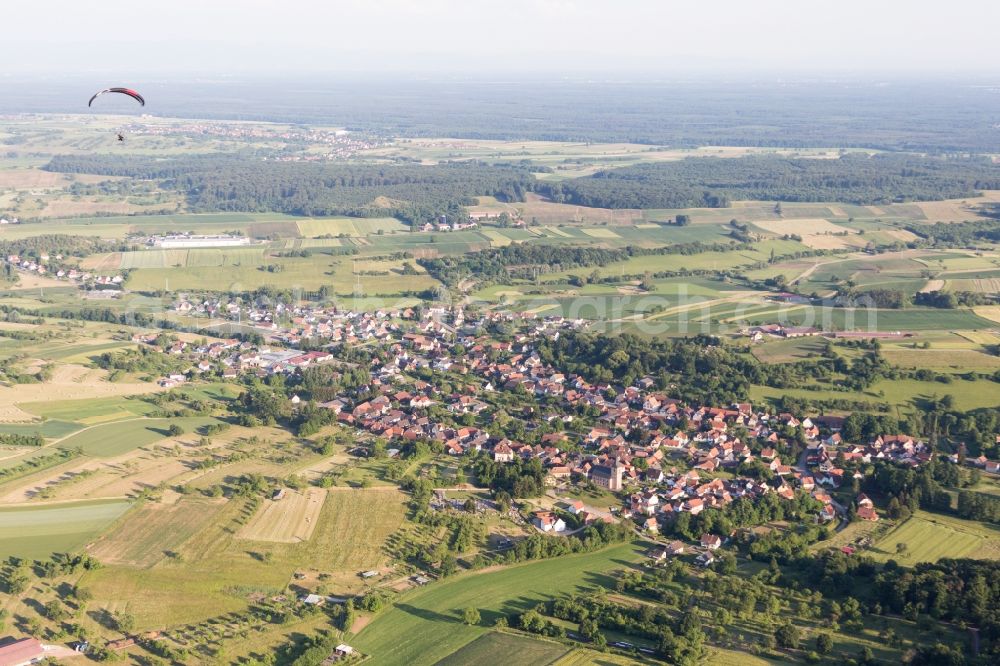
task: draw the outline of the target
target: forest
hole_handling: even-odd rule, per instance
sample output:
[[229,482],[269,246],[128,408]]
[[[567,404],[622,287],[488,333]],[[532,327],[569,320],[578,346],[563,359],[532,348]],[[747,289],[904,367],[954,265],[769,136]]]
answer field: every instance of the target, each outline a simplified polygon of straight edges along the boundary
[[908,225],[906,229],[922,238],[931,246],[950,247],[958,247],[974,245],[979,242],[994,242],[1000,240],[1000,220],[986,220],[957,224],[941,222],[931,225]]
[[45,166],[46,170],[64,173],[86,173],[160,181],[161,188],[176,190],[185,195],[191,212],[275,212],[306,216],[348,215],[361,217],[393,216],[410,223],[434,221],[444,214],[453,220],[464,216],[463,206],[475,204],[474,195],[493,196],[502,201],[521,201],[533,185],[534,178],[527,168],[463,162],[429,166],[404,164],[384,166],[265,161],[250,155],[197,155],[168,160],[146,157],[125,157],[106,155],[56,156]]
[[689,159],[606,170],[564,182],[543,184],[537,189],[554,201],[592,207],[618,208],[647,208],[728,207],[731,200],[751,200],[805,202],[837,201],[862,205],[972,197],[980,189],[1000,189],[1000,167],[987,158],[970,157],[950,158],[895,154],[873,155],[846,153],[835,159],[793,158],[774,156],[748,156],[736,159]]
[[[447,162],[435,165],[396,164],[372,165],[268,161],[252,154],[196,155],[167,159],[138,156],[92,155],[55,156],[44,168],[52,172],[108,175],[157,181],[162,189],[177,191],[186,197],[191,212],[277,212],[296,215],[394,216],[412,224],[433,221],[444,215],[452,219],[465,218],[464,206],[475,204],[475,196],[493,196],[505,202],[523,201],[526,193],[534,190],[555,202],[606,208],[727,208],[732,200],[803,201],[834,201],[868,204],[969,197],[984,189],[1000,189],[1000,166],[985,158],[846,153],[835,159],[793,158],[774,156],[749,156],[736,159],[697,158],[612,169],[561,182],[537,181],[529,166],[493,165],[482,162]],[[955,232],[933,228],[918,233],[926,239],[947,242],[958,235],[967,240],[996,238],[996,221]]]
[[531,277],[534,272],[540,273],[592,266],[603,266],[615,261],[622,261],[630,256],[627,249],[613,249],[578,247],[564,247],[528,244],[514,244],[506,246],[463,255],[445,256],[429,259],[418,259],[418,263],[426,269],[430,275],[450,286],[472,276],[482,282],[503,282],[514,275]]

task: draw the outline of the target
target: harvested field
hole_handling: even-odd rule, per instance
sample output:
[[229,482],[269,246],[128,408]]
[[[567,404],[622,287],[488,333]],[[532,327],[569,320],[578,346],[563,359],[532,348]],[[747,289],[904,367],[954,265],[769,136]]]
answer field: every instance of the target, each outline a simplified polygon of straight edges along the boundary
[[904,229],[885,229],[881,233],[895,239],[905,242],[913,241],[918,238],[914,233]]
[[249,523],[237,534],[237,538],[258,541],[265,541],[281,543],[296,543],[309,540],[315,527],[326,497],[326,491],[316,488],[311,488],[303,492],[287,490],[281,500],[267,500],[263,509],[257,513]]
[[32,403],[111,397],[157,392],[164,390],[154,383],[114,383],[106,381],[107,373],[103,370],[85,368],[78,365],[68,364],[57,366],[50,381],[44,383],[19,385],[15,387],[0,387],[0,422],[27,422],[36,419],[30,412]]
[[929,222],[955,222],[975,220],[980,217],[976,210],[976,206],[993,198],[988,196],[981,198],[972,198],[967,202],[963,200],[951,200],[914,203],[924,215]]
[[839,249],[864,245],[864,241],[856,237],[857,232],[824,219],[814,218],[799,219],[755,220],[752,224],[764,230],[778,235],[795,234],[802,237],[803,244],[813,249]]
[[0,190],[9,188],[14,189],[23,189],[62,188],[67,182],[69,178],[64,174],[32,168],[22,169],[0,169]]
[[620,236],[611,229],[599,228],[589,228],[583,229],[583,233],[594,238],[611,239],[620,238]]
[[138,451],[132,451],[112,461],[88,461],[79,466],[42,479],[36,479],[30,484],[9,492],[0,498],[0,502],[11,502],[26,501],[41,495],[63,500],[114,498],[134,496],[145,489],[152,489],[188,472],[191,466],[186,461],[175,458],[165,459]]
[[950,291],[960,292],[961,291],[969,291],[990,294],[996,294],[1000,293],[1000,278],[990,277],[985,278],[974,278],[952,279],[947,279],[947,285]]
[[1000,334],[990,331],[956,331],[957,335],[971,342],[982,345],[996,345],[1000,344]]
[[945,286],[945,281],[940,279],[933,279],[928,281],[926,285],[922,288],[920,290],[921,293],[928,293],[942,290]]
[[1000,306],[982,306],[980,307],[975,307],[973,310],[976,315],[985,319],[1000,323]]
[[23,503],[37,497],[45,489],[63,483],[67,480],[91,474],[101,467],[101,464],[94,461],[81,461],[79,459],[69,466],[61,466],[56,470],[41,476],[32,476],[14,483],[20,484],[10,488],[0,498],[0,504],[14,504]]
[[88,548],[89,553],[105,564],[121,565],[142,568],[152,567],[170,554],[176,552],[184,542],[212,520],[225,504],[225,499],[200,499],[185,499],[171,504],[146,504],[120,522],[116,528]]
[[79,201],[58,199],[49,202],[41,212],[41,217],[69,217],[88,214],[108,214],[127,215],[140,212],[154,212],[167,206],[150,208],[131,204],[125,201],[115,200],[103,200]]

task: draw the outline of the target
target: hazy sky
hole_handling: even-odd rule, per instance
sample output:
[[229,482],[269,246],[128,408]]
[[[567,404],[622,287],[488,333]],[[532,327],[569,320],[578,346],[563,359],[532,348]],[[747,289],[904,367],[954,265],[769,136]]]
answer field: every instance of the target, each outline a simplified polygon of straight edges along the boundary
[[126,71],[227,73],[311,71],[333,73],[356,71],[477,72],[489,73],[535,69],[553,72],[641,71],[674,75],[706,71],[852,72],[987,73],[1000,71],[1000,51],[994,35],[1000,18],[1000,0],[306,0],[9,0],[0,9],[4,29],[0,75],[40,72]]

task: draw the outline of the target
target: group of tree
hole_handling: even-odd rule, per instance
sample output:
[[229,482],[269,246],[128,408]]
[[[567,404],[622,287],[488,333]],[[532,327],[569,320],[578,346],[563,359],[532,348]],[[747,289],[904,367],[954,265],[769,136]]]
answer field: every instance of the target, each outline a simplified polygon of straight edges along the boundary
[[538,350],[541,359],[568,373],[578,374],[595,382],[621,383],[627,386],[648,375],[657,381],[661,390],[668,390],[671,396],[693,404],[712,405],[730,404],[745,399],[752,384],[788,388],[800,385],[815,384],[816,379],[827,378],[838,370],[847,374],[851,367],[843,361],[820,359],[793,364],[765,364],[724,344],[718,337],[701,335],[685,338],[665,338],[649,339],[629,334],[611,336],[580,332],[567,332],[555,339],[547,338],[539,341]]
[[677,161],[652,163],[601,171],[592,175],[559,182],[545,182],[538,188],[552,200],[586,206],[612,208],[649,208],[728,207],[731,200],[755,200],[795,202],[840,201],[862,205],[969,197],[981,190],[1000,187],[1000,167],[985,157],[942,157],[887,153],[878,155],[846,154],[836,159],[815,159],[757,155],[733,159],[705,159],[691,158]]
[[952,309],[960,307],[972,307],[994,303],[998,295],[980,292],[960,291],[938,291],[918,292],[914,297],[914,304],[923,306],[947,309]]

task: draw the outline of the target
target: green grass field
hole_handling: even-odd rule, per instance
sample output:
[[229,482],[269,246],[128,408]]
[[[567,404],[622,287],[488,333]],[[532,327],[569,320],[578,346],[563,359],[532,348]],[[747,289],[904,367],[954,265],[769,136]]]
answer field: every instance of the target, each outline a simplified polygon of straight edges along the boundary
[[0,433],[11,434],[19,434],[24,435],[39,434],[46,438],[57,438],[64,437],[80,429],[82,426],[76,423],[60,420],[46,420],[36,424],[0,424]]
[[[894,559],[901,564],[910,565],[924,561],[935,561],[944,558],[1000,559],[1000,528],[992,525],[919,510],[909,519],[882,537],[869,552],[878,560]],[[896,554],[897,543],[905,543],[908,549],[905,555]]]
[[556,662],[568,652],[566,646],[558,643],[514,634],[491,632],[474,640],[447,657],[437,662],[436,666],[465,666],[471,664],[496,664],[504,662],[521,666],[547,666]]
[[[604,653],[578,647],[553,663],[553,666],[629,666],[647,663],[612,653]],[[754,661],[748,661],[747,666],[758,666]]]
[[362,651],[385,663],[434,664],[486,633],[488,629],[461,624],[461,610],[470,606],[478,608],[483,618],[482,625],[491,625],[500,614],[521,612],[552,595],[585,590],[598,581],[610,582],[606,574],[612,570],[630,566],[642,556],[642,549],[632,544],[623,544],[598,552],[527,563],[497,571],[470,574],[443,581],[404,596],[390,609],[381,614],[352,641]]
[[45,559],[54,552],[67,552],[79,550],[129,508],[129,502],[121,500],[82,502],[0,509],[0,558],[12,555],[38,559]]
[[177,552],[184,542],[214,519],[222,507],[223,500],[210,500],[198,497],[181,500],[174,504],[146,503],[117,524],[113,530],[99,539],[89,551],[103,563],[117,563],[139,568],[148,568],[163,560],[169,552]]
[[909,406],[920,401],[941,397],[947,394],[954,396],[956,409],[967,410],[1000,405],[1000,385],[989,380],[956,380],[949,384],[911,380],[881,380],[862,392],[846,392],[830,390],[780,389],[763,386],[752,386],[750,392],[751,399],[757,402],[775,400],[785,396],[808,400],[828,400],[845,399],[867,401],[874,403],[883,402],[901,406]]
[[97,425],[83,430],[59,442],[59,447],[72,449],[78,447],[87,455],[98,457],[112,457],[155,442],[168,437],[168,428],[175,424],[183,428],[186,433],[192,433],[196,428],[219,422],[211,417],[192,417],[188,418],[158,419],[139,418],[102,425]]
[[[322,252],[322,248],[313,248],[309,257],[266,256],[262,249],[239,248],[232,250],[186,250],[186,259],[179,266],[155,265],[160,260],[154,258],[132,272],[128,281],[128,288],[139,291],[154,291],[160,289],[179,291],[202,288],[207,284],[214,284],[232,290],[249,290],[267,285],[279,288],[300,288],[314,290],[322,286],[332,287],[337,294],[352,294],[359,283],[364,294],[396,294],[406,291],[433,288],[438,282],[426,274],[404,275],[398,273],[403,261],[375,261],[362,255],[356,258],[337,256]],[[401,249],[384,248],[384,244],[395,245],[391,236],[371,236],[372,243],[363,249],[369,257],[383,249],[394,251]],[[465,251],[464,244],[455,251]],[[416,261],[410,260],[410,264],[416,268]]]
[[296,222],[300,235],[305,238],[314,238],[325,235],[337,236],[341,234],[346,234],[350,236],[366,236],[370,234],[397,232],[408,232],[410,227],[394,217],[375,218],[332,217],[330,218],[319,218],[301,219]]
[[[992,328],[994,323],[977,315],[970,309],[943,310],[918,308],[896,309],[881,309],[818,307],[808,307],[789,311],[787,315],[787,323],[791,325],[809,325],[828,330],[873,330],[882,331],[969,330]],[[767,318],[758,318],[750,317],[751,323],[767,323]]]
[[124,397],[110,397],[74,400],[60,400],[19,403],[21,409],[44,418],[70,422],[124,414],[123,419],[132,416],[141,416],[151,413],[157,409],[155,405],[141,400],[131,399]]

